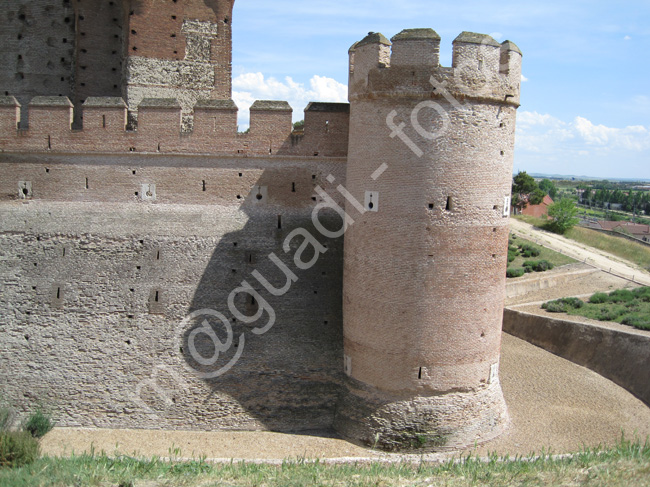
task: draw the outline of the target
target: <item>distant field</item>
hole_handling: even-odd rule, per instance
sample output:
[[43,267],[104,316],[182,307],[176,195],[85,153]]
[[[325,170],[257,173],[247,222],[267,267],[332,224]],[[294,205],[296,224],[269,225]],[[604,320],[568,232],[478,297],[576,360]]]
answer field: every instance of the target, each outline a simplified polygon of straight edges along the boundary
[[[594,230],[581,227],[574,227],[568,231],[564,236],[574,241],[590,246],[617,256],[636,264],[645,269],[650,270],[650,247],[644,245],[613,234],[604,234]],[[539,228],[543,228],[546,223],[545,219],[538,218],[522,215],[513,216],[514,218],[533,225]]]

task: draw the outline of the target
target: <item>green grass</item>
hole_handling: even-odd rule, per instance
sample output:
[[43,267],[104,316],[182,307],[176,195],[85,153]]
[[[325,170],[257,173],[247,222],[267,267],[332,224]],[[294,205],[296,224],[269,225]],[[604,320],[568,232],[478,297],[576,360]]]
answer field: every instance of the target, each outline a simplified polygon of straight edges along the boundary
[[545,303],[542,307],[552,312],[565,312],[570,315],[582,316],[600,321],[612,321],[636,327],[636,328],[650,330],[650,287],[641,287],[631,290],[623,289],[614,291],[608,294],[604,293],[596,293],[590,297],[587,303],[577,303],[577,298],[565,298]]
[[514,261],[508,264],[508,268],[513,268],[522,267],[524,262],[530,260],[546,260],[551,263],[556,267],[577,262],[576,260],[554,251],[538,245],[531,241],[518,236],[514,239],[512,234],[510,238],[514,245],[518,245],[527,244],[540,251],[539,256],[531,257],[525,257],[522,255],[517,256]]
[[332,465],[302,460],[286,461],[277,466],[246,463],[210,464],[201,459],[187,462],[165,462],[158,459],[148,460],[125,457],[111,458],[105,455],[83,455],[65,459],[43,458],[26,467],[0,470],[0,484],[4,487],[31,486],[53,487],[66,486],[207,486],[472,486],[504,487],[529,485],[534,486],[583,485],[616,487],[639,486],[650,486],[650,442],[628,441],[623,436],[615,447],[590,449],[566,458],[555,458],[543,453],[536,457],[509,459],[492,455],[485,461],[469,457],[441,464],[415,463],[381,464],[377,463]]
[[646,224],[650,224],[650,218],[644,216],[634,215],[631,213],[620,211],[605,210],[598,208],[590,208],[580,205],[579,207],[579,216],[588,216],[593,218],[609,220],[629,221],[631,222],[634,217],[636,223]]
[[645,269],[650,270],[650,247],[626,239],[615,235],[605,234],[591,229],[580,227],[574,227],[565,234],[567,238],[612,254],[634,263]]
[[[569,239],[583,244],[615,255],[636,264],[645,269],[650,270],[650,247],[644,245],[613,234],[605,234],[591,229],[580,227],[574,227],[566,232],[564,236]],[[513,218],[515,218],[543,229],[547,220],[523,215],[518,215]]]

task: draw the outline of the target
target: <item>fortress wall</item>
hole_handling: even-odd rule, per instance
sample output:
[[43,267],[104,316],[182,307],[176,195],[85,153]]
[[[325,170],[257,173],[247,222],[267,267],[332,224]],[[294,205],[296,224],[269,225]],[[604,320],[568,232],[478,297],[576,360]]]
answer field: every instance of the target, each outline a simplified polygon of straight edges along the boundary
[[[24,108],[33,96],[54,95],[69,96],[72,92],[72,80],[74,71],[75,17],[72,3],[60,0],[22,0],[5,3],[2,13],[2,29],[0,29],[0,42],[2,46],[0,53],[0,95],[16,94]],[[24,113],[23,120],[27,119],[28,114]]]
[[[307,160],[296,158],[228,158],[216,159],[197,156],[116,155],[34,154],[1,154],[0,161],[3,169],[0,173],[0,200],[30,199],[56,201],[119,202],[137,202],[147,198],[142,187],[155,186],[155,197],[150,200],[164,204],[217,204],[227,206],[275,206],[293,208],[311,208],[320,199],[313,188],[325,184],[325,177],[331,173],[340,178],[345,174],[345,161],[341,159]],[[21,181],[29,183],[30,193],[25,195],[19,190]],[[262,199],[257,200],[258,188],[264,188]]]
[[[133,164],[116,157],[64,156],[52,156],[46,161],[3,161],[3,195],[7,175],[33,170],[33,199],[0,202],[0,277],[4,285],[0,314],[0,386],[6,399],[24,409],[39,401],[52,406],[60,425],[140,428],[305,430],[331,427],[340,382],[342,348],[341,323],[342,240],[327,240],[312,225],[312,185],[319,184],[342,205],[341,196],[323,180],[330,173],[344,180],[344,161],[277,160],[150,157],[137,156]],[[188,364],[198,368],[189,348],[188,329],[178,325],[192,312],[208,307],[224,314],[233,330],[233,341],[216,365],[223,366],[241,349],[241,357],[228,373],[208,380],[187,369]],[[245,280],[251,283],[276,314],[275,324],[264,334],[253,333],[269,320],[266,310],[257,322],[246,325],[228,309],[227,296]],[[303,227],[328,248],[310,269],[300,270],[293,261],[303,237],[293,239],[288,253],[281,246],[291,231]],[[275,288],[282,288],[287,278],[268,257],[273,251],[297,277],[284,296],[273,297],[251,273],[257,269]],[[141,182],[156,180],[156,200],[125,203],[109,195],[137,191]],[[252,303],[248,294],[239,294],[234,301],[242,314],[252,316],[261,302]],[[193,343],[203,358],[215,353],[208,336],[199,334]],[[341,223],[325,211],[317,214],[329,228]],[[224,327],[217,328],[220,341],[227,339]],[[89,174],[90,188],[85,191],[83,180]],[[208,184],[203,192],[200,177]],[[60,194],[51,202],[57,187]],[[297,181],[295,194],[290,184]]]
[[[104,96],[119,97],[122,93],[122,75],[124,44],[124,35],[123,28],[126,20],[122,1],[113,1],[99,2],[87,0],[77,0],[75,4],[77,29],[75,44],[76,52],[74,96],[72,100],[75,106],[81,106],[88,96]],[[81,125],[81,113],[77,112],[75,122]]]
[[316,113],[306,112],[305,136],[292,139],[291,108],[286,102],[258,102],[250,109],[251,133],[237,134],[237,108],[231,100],[210,100],[196,103],[193,131],[182,132],[182,107],[173,99],[144,99],[139,108],[139,119],[135,130],[126,130],[126,104],[118,97],[91,97],[86,100],[82,113],[89,112],[81,130],[72,130],[73,108],[67,97],[38,97],[31,100],[29,106],[32,119],[28,129],[17,116],[17,102],[13,96],[0,97],[0,151],[23,152],[140,152],[200,154],[281,155],[343,157],[347,154],[349,116],[347,104],[324,104]]

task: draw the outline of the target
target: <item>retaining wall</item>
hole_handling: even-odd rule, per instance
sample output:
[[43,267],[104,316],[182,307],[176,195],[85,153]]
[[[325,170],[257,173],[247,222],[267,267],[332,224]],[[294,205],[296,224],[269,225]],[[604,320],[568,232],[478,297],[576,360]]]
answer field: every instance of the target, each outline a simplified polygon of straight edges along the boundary
[[552,318],[506,309],[504,313],[503,330],[512,335],[525,340],[548,351],[592,370],[620,385],[650,406],[650,367],[648,367],[648,357],[650,349],[650,333],[617,330],[594,325]]

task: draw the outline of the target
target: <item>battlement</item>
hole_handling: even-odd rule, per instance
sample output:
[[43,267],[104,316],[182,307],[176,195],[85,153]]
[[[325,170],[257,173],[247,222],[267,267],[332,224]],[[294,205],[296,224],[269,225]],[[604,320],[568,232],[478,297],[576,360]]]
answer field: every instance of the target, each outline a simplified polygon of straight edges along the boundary
[[[127,124],[127,104],[120,97],[90,97],[85,100],[79,113],[75,114],[75,108],[67,97],[34,97],[28,105],[29,125],[21,123],[21,105],[14,96],[0,97],[0,152],[99,152],[118,153],[129,152],[206,154],[252,156],[261,155],[281,155],[343,157],[347,155],[349,119],[349,105],[342,103],[310,103],[305,110],[305,129],[302,135],[293,134],[292,109],[286,101],[257,100],[250,108],[250,130],[246,133],[239,133],[237,123],[238,108],[233,100],[202,100],[193,105],[194,122],[192,131],[183,131],[182,106],[176,98],[145,98],[139,103],[137,123],[131,125]],[[76,118],[83,121],[82,129],[73,129],[72,123]]]
[[[433,98],[451,95],[458,99],[472,98],[519,106],[522,53],[512,41],[499,43],[488,35],[468,32],[462,32],[453,42],[452,67],[441,67],[439,63],[440,37],[433,29],[406,29],[389,40],[381,34],[372,32],[351,47],[349,53],[350,60],[349,95],[350,100],[363,97],[429,96]],[[433,84],[444,85],[444,90],[438,89]],[[431,82],[432,75],[436,83]]]

